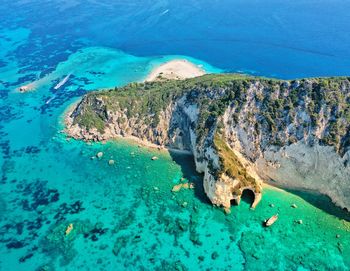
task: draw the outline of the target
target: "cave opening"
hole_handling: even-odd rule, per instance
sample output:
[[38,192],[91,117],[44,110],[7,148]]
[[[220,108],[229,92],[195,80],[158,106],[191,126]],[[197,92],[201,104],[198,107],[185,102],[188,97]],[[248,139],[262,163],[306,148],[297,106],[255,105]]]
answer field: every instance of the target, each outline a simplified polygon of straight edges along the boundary
[[245,202],[250,205],[252,205],[253,204],[255,200],[255,196],[254,192],[250,189],[244,189],[242,193],[241,200]]

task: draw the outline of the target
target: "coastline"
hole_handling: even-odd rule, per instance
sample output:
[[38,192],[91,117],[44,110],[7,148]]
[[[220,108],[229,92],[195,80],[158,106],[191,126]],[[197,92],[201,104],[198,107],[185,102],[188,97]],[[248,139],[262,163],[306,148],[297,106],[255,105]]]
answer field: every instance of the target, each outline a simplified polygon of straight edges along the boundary
[[[206,73],[202,68],[195,64],[185,59],[179,59],[181,58],[168,61],[156,67],[152,70],[144,81],[145,82],[150,82],[160,80],[180,80],[197,77],[206,74]],[[147,141],[141,139],[135,136],[124,136],[118,135],[113,139],[122,139],[129,140],[134,143],[149,148],[191,155],[192,155],[192,151],[174,149],[163,146],[157,145]],[[70,116],[77,105],[81,101],[77,101],[72,104],[64,111],[63,116],[63,131],[67,137],[75,138],[74,135],[75,134],[72,120]]]
[[[128,135],[128,136],[121,135],[117,135],[113,138],[111,138],[107,140],[102,140],[98,142],[104,143],[107,141],[119,140],[123,140],[127,141],[131,144],[133,144],[148,148],[155,150],[169,152],[174,152],[186,155],[193,155],[192,151],[176,149],[167,147],[167,146],[158,145],[145,140],[143,140],[135,136]],[[70,116],[73,112],[79,101],[72,104],[64,111],[62,121],[61,123],[63,127],[62,126],[62,131],[65,135],[67,139],[69,138],[80,139],[84,141],[85,142],[91,142],[91,141],[80,138],[74,136],[74,132],[72,130],[73,124],[72,119]]]
[[263,190],[271,190],[286,194],[291,194],[300,198],[306,202],[330,215],[334,216],[345,221],[350,222],[350,213],[339,206],[328,196],[319,192],[315,190],[305,189],[300,188],[298,189],[291,187],[283,186],[279,186],[272,183],[268,181],[262,183]]
[[174,152],[185,155],[193,155],[191,151],[176,149],[166,147],[168,146],[163,146],[152,143],[148,141],[143,140],[135,136],[122,136],[120,135],[116,137],[115,136],[114,140],[118,140],[118,139],[127,141],[131,144],[136,144],[136,145],[155,150],[169,152]]
[[175,59],[166,62],[154,68],[146,78],[144,81],[148,82],[160,80],[180,80],[197,77],[206,74],[206,73],[202,68],[187,60],[183,59]]
[[[166,147],[168,146],[154,144],[148,141],[132,135],[115,135],[109,138],[108,137],[89,138],[89,134],[90,133],[84,130],[82,134],[78,134],[79,130],[80,129],[76,130],[77,127],[72,123],[72,119],[70,116],[75,107],[73,104],[68,111],[65,120],[66,125],[65,129],[65,133],[70,137],[78,139],[78,138],[83,139],[86,141],[96,141],[105,142],[106,140],[121,139],[129,140],[133,143],[141,145],[145,147],[159,150],[168,151],[175,151],[179,153],[189,154],[192,155],[190,151],[176,150]],[[152,71],[148,77],[148,80],[157,80],[166,79],[166,75],[169,70],[174,69],[180,70],[182,66],[177,64],[181,63],[190,68],[186,73],[187,78],[194,77],[200,72],[203,72],[198,67],[189,61],[176,59],[167,62],[157,67]],[[271,187],[287,192],[292,189],[290,187],[284,187],[276,185],[274,183],[263,181],[264,187]],[[306,189],[298,189],[295,191],[300,191],[313,192]],[[170,75],[175,77],[177,73],[171,70]],[[332,205],[337,206],[337,205],[332,199]],[[160,79],[158,76],[162,75]],[[86,134],[88,137],[85,137]]]

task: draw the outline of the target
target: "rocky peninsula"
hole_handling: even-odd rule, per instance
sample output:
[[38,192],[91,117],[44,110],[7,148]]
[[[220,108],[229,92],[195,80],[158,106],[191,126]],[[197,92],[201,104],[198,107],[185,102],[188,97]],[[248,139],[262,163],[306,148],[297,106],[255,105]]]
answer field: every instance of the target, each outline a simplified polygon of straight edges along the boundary
[[252,190],[255,196],[253,207],[261,200],[262,181],[270,182],[276,185],[298,189],[310,189],[329,196],[337,205],[350,210],[350,78],[317,78],[286,81],[231,74],[212,74],[185,80],[163,80],[155,82],[133,83],[121,88],[89,93],[66,116],[66,132],[71,137],[88,141],[99,141],[111,139],[120,136],[132,136],[157,145],[189,151],[193,153],[197,171],[204,173],[203,183],[206,194],[214,205],[229,208],[233,202],[239,203],[244,190]]

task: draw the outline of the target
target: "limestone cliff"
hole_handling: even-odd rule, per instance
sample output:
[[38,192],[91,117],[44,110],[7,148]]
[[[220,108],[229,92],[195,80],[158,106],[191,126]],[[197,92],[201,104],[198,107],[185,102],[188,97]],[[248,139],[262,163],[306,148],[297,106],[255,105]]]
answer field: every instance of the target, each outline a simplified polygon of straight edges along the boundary
[[348,162],[350,157],[350,82],[349,78],[324,78],[287,81],[232,75],[208,75],[197,78],[181,81],[153,82],[129,85],[123,88],[119,88],[87,94],[67,118],[67,133],[74,138],[89,140],[106,140],[118,136],[134,136],[159,145],[191,151],[194,156],[197,171],[204,173],[204,189],[212,203],[219,206],[230,207],[232,199],[239,203],[242,192],[247,188],[255,193],[255,205],[260,201],[262,180],[274,182],[279,185],[316,190],[331,197],[334,202],[342,207],[350,209],[350,166]]

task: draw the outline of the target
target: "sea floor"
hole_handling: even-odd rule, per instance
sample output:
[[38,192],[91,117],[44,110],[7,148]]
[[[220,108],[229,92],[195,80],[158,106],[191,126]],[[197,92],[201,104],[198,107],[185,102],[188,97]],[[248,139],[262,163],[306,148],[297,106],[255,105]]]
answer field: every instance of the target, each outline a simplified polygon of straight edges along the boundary
[[[202,176],[194,172],[192,156],[141,147],[124,140],[102,144],[88,144],[72,140],[67,141],[63,134],[52,139],[56,143],[44,151],[25,153],[16,161],[16,172],[8,170],[7,179],[2,183],[1,241],[6,248],[1,253],[1,270],[34,270],[40,266],[46,270],[258,270],[263,266],[265,270],[349,270],[350,223],[328,214],[300,197],[272,187],[265,187],[262,201],[255,210],[250,210],[251,198],[247,194],[239,206],[231,207],[231,214],[225,214],[221,209],[211,206],[204,195],[201,183]],[[172,192],[172,186],[182,182],[194,182],[195,188]],[[279,220],[270,228],[263,227],[263,220],[278,213]],[[74,229],[67,235],[65,233],[70,223]],[[19,169],[22,175],[22,179],[14,179]],[[96,157],[97,152],[104,152],[101,158]],[[150,159],[156,155],[158,160]],[[109,164],[113,158],[114,164]]]

